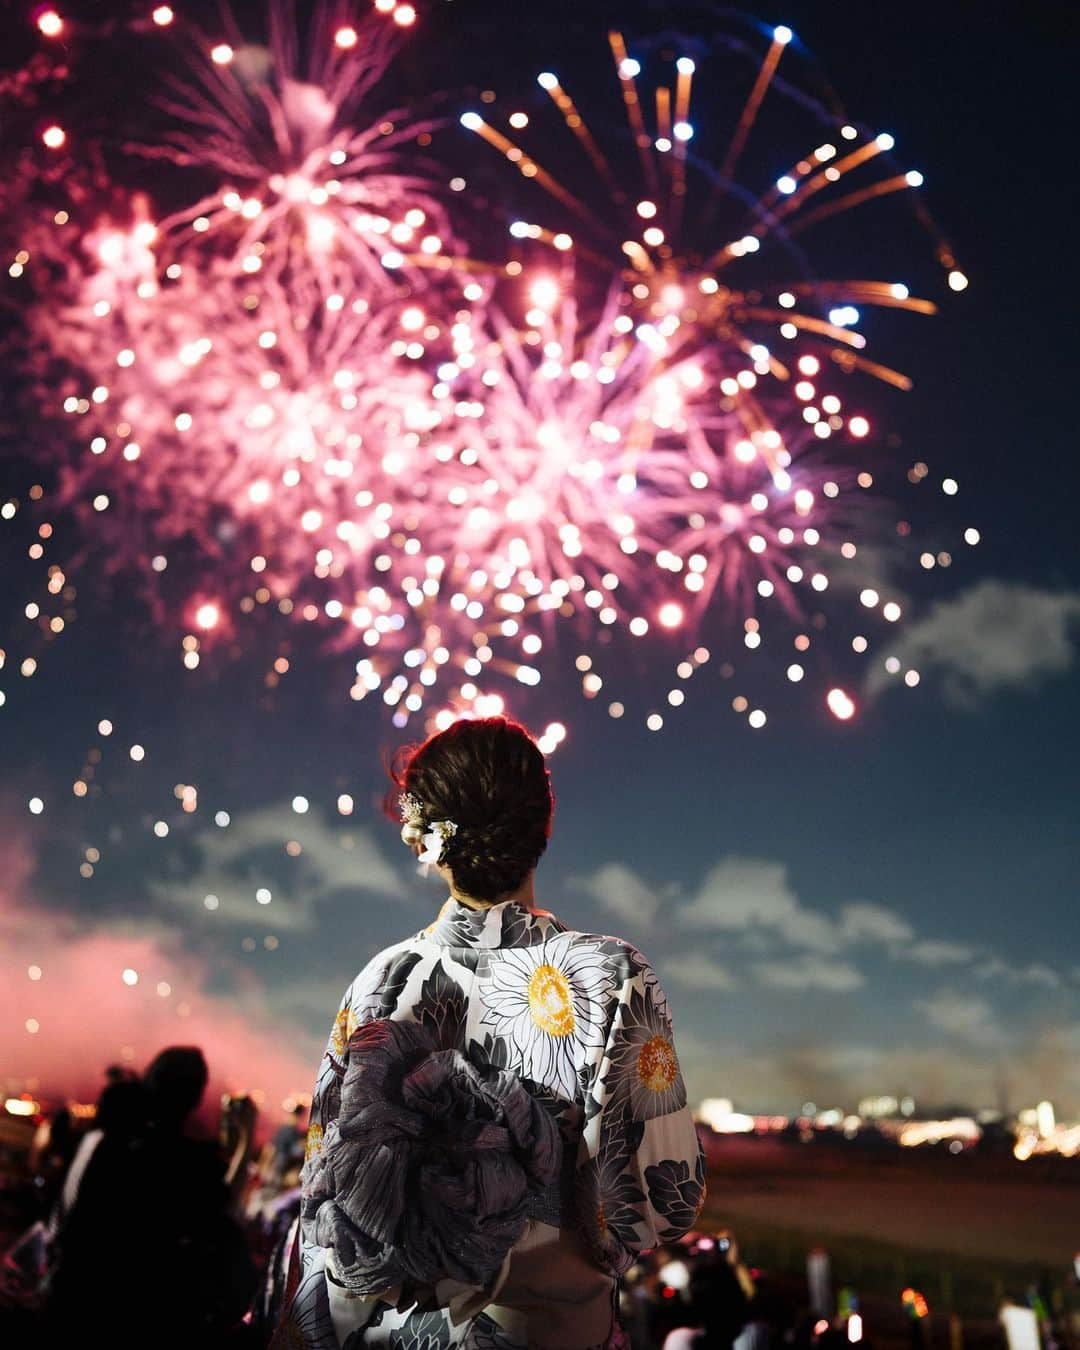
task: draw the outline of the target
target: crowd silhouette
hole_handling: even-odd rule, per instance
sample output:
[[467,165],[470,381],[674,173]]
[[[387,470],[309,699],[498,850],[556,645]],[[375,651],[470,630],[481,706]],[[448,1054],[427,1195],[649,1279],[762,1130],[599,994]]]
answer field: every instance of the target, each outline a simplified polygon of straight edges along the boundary
[[43,1314],[48,1340],[60,1347],[100,1339],[118,1350],[144,1346],[217,1348],[240,1343],[244,1317],[255,1288],[255,1266],[242,1228],[234,1216],[235,1194],[230,1185],[243,1170],[236,1146],[228,1158],[214,1141],[195,1138],[187,1126],[203,1100],[208,1080],[207,1064],[199,1048],[176,1046],[161,1051],[141,1077],[114,1075],[102,1093],[92,1128],[78,1142],[59,1187],[46,1226]]
[[[281,1312],[300,1203],[299,1176],[304,1155],[306,1103],[295,1101],[259,1151],[255,1150],[256,1110],[249,1096],[226,1096],[222,1100],[217,1138],[201,1137],[195,1123],[210,1078],[205,1058],[197,1047],[175,1046],[163,1049],[141,1075],[113,1066],[90,1119],[79,1120],[61,1106],[39,1128],[26,1161],[38,1217],[6,1256],[8,1280],[19,1267],[22,1297],[2,1308],[4,1325],[25,1331],[25,1344],[57,1349],[100,1340],[116,1350],[194,1350],[259,1350],[270,1342]],[[636,1346],[728,1350],[752,1320],[754,1290],[728,1234],[670,1251],[657,1251],[632,1272],[624,1291],[624,1313]],[[685,1260],[688,1280],[673,1301],[664,1277]],[[740,1345],[739,1350],[760,1350],[772,1336]]]

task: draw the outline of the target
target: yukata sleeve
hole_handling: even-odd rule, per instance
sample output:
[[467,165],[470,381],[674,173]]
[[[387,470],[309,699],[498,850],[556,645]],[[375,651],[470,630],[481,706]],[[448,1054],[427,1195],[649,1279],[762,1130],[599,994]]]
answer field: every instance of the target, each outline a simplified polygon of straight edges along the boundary
[[315,1225],[320,1199],[319,1192],[320,1162],[327,1137],[332,1135],[340,1112],[341,1084],[348,1058],[348,1041],[354,1017],[354,983],[346,991],[339,1006],[317,1074],[310,1111],[304,1162],[301,1171],[301,1208],[292,1251],[281,1272],[284,1277],[283,1313],[271,1344],[271,1350],[302,1346],[304,1350],[339,1350],[339,1339],[336,1333],[328,1297],[326,1271],[328,1251],[315,1241]]
[[346,1307],[336,1296],[332,1250],[317,1243],[316,1226],[319,1209],[329,1198],[323,1164],[323,1153],[336,1136],[341,1109],[341,1088],[349,1060],[349,1041],[356,1029],[381,1016],[391,1016],[402,1002],[410,972],[421,958],[405,944],[374,957],[346,991],[332,1025],[325,1052],[319,1066],[312,1101],[304,1164],[300,1172],[301,1204],[296,1250],[290,1265],[290,1285],[296,1287],[286,1317],[293,1340],[287,1344],[304,1346],[304,1350],[337,1350],[351,1330],[356,1329],[375,1306],[366,1309],[353,1299]]
[[667,1000],[654,973],[641,955],[636,953],[618,990],[601,1059],[585,1103],[586,1116],[576,1182],[579,1224],[594,1255],[612,1275],[621,1276],[637,1259],[641,1252],[678,1239],[694,1225],[705,1199],[705,1159],[687,1102],[684,1081],[675,1048]]
[[349,1042],[357,1029],[378,1018],[391,1016],[402,1006],[408,1006],[405,990],[410,974],[421,958],[407,943],[379,954],[370,961],[345,992],[331,1028],[326,1050],[319,1067],[312,1099],[304,1162],[300,1173],[301,1191],[301,1230],[305,1242],[314,1243],[318,1206],[326,1200],[322,1162],[325,1150],[336,1135],[341,1108],[341,1090],[349,1060]]
[[300,1174],[301,1190],[301,1228],[303,1241],[314,1241],[314,1224],[318,1200],[315,1183],[320,1170],[320,1161],[327,1138],[336,1127],[341,1105],[341,1085],[348,1061],[348,1040],[355,1028],[352,1001],[353,985],[349,985],[343,996],[330,1031],[326,1049],[318,1069],[310,1110],[304,1161]]

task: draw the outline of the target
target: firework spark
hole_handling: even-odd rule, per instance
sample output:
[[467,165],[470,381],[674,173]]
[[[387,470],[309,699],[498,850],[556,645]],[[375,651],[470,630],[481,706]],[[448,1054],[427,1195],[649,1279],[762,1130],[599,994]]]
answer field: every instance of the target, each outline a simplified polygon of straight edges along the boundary
[[329,294],[346,287],[393,293],[403,277],[416,284],[423,270],[448,266],[449,227],[434,167],[420,156],[436,122],[414,118],[410,110],[386,108],[380,93],[400,48],[404,29],[376,12],[355,28],[348,18],[350,7],[338,3],[315,6],[303,38],[288,0],[276,0],[270,7],[267,45],[246,44],[237,30],[225,44],[200,38],[187,45],[188,76],[171,75],[159,105],[169,119],[161,138],[131,147],[135,152],[214,175],[215,189],[161,221],[162,230],[190,246],[192,232],[240,271],[268,270],[273,276],[302,275],[311,283],[320,278]]
[[[905,390],[908,377],[867,356],[862,313],[873,306],[930,314],[935,304],[912,296],[903,282],[820,280],[797,237],[820,222],[922,184],[921,173],[891,170],[892,137],[869,134],[837,116],[833,135],[757,189],[738,177],[791,31],[775,29],[734,125],[711,155],[700,144],[690,109],[699,59],[664,52],[652,61],[655,88],[645,93],[645,61],[631,54],[619,32],[609,38],[634,154],[607,149],[557,75],[548,70],[537,77],[570,134],[560,148],[557,127],[542,147],[543,118],[514,113],[502,131],[495,112],[463,114],[461,123],[496,149],[548,198],[539,220],[515,220],[509,233],[576,261],[580,278],[620,276],[623,331],[652,352],[655,404],[638,405],[649,433],[634,450],[635,467],[609,473],[612,457],[589,460],[599,484],[628,484],[645,529],[627,529],[634,565],[616,556],[610,570],[637,602],[620,608],[643,633],[649,595],[668,617],[667,628],[694,627],[709,608],[753,650],[762,645],[764,626],[819,610],[836,568],[845,569],[840,590],[851,595],[859,529],[870,542],[884,512],[864,503],[875,476],[864,465],[870,419],[845,407],[844,377],[858,372]],[[564,521],[566,482],[557,465],[563,440],[554,418],[551,491],[534,491],[543,473],[533,470],[528,501],[551,558],[566,531],[574,548],[579,538]],[[488,447],[521,443],[514,409],[494,400],[482,432]],[[585,557],[600,556],[614,516],[609,508],[602,521],[591,517]],[[591,188],[550,170],[576,153],[592,172]],[[559,360],[566,345],[535,324],[525,337]],[[947,244],[935,234],[938,259],[953,277],[960,275]],[[710,74],[721,55],[730,67],[730,49],[717,42],[710,51]],[[822,697],[835,716],[850,716],[849,703]],[[883,602],[893,623],[902,608],[892,599]],[[526,253],[525,286],[538,266]],[[681,602],[669,597],[672,581],[682,587]],[[810,646],[803,622],[796,649]],[[655,425],[666,389],[670,407]]]
[[[108,225],[86,236],[84,258],[75,242],[58,246],[69,261],[63,323],[55,327],[45,312],[30,316],[49,326],[41,341],[68,372],[53,394],[74,428],[74,452],[63,465],[59,501],[82,514],[112,568],[153,577],[179,548],[193,593],[211,586],[220,602],[236,602],[256,573],[277,597],[298,605],[314,593],[330,615],[358,614],[366,599],[379,609],[391,555],[407,556],[426,484],[422,440],[441,417],[416,362],[429,320],[416,302],[400,302],[372,315],[370,300],[290,291],[270,277],[251,282],[211,256],[200,269],[192,260],[161,265],[153,250],[156,228],[145,218],[123,229]],[[332,578],[334,587],[320,593],[318,582]]]

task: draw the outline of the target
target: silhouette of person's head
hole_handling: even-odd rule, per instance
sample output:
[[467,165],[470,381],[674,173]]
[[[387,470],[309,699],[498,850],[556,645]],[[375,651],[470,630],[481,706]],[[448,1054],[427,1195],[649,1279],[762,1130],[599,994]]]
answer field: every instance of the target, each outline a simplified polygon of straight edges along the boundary
[[180,1128],[189,1114],[200,1105],[208,1080],[208,1071],[205,1059],[199,1047],[168,1047],[158,1054],[146,1071],[143,1081],[148,1094],[148,1103],[151,1119],[158,1125],[165,1128]]
[[142,1082],[136,1079],[111,1081],[102,1093],[97,1106],[96,1124],[109,1139],[128,1140],[140,1134],[146,1124],[148,1113],[147,1089]]

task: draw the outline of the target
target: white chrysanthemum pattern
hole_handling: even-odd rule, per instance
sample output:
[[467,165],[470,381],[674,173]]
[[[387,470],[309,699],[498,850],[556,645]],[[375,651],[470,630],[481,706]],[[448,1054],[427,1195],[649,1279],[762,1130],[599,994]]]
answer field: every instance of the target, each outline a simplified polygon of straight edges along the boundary
[[577,1072],[603,1047],[615,982],[610,963],[595,943],[582,942],[567,934],[560,934],[539,945],[505,950],[481,983],[479,993],[485,1009],[481,1022],[506,1042],[510,1055],[510,1068],[561,1097],[574,1101],[577,1094]]

